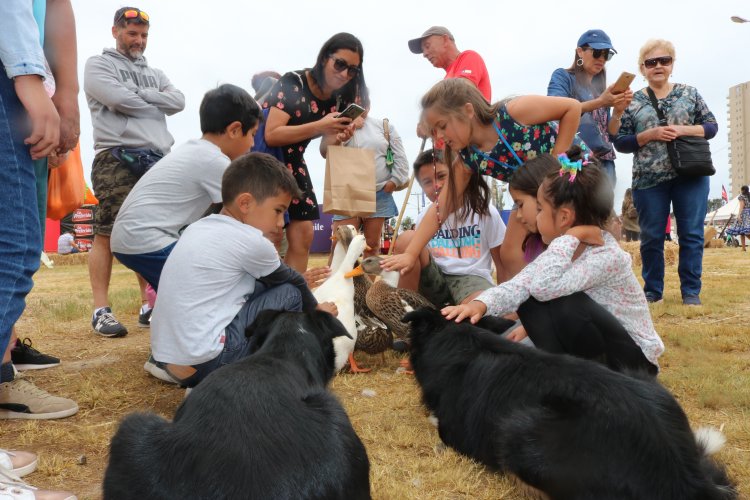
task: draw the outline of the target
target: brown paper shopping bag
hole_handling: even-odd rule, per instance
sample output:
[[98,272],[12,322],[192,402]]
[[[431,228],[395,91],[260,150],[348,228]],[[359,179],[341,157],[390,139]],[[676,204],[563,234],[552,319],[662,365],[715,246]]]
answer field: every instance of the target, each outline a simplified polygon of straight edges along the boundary
[[372,215],[376,210],[374,151],[370,149],[338,146],[329,146],[327,154],[324,190],[323,212],[351,217],[366,216]]

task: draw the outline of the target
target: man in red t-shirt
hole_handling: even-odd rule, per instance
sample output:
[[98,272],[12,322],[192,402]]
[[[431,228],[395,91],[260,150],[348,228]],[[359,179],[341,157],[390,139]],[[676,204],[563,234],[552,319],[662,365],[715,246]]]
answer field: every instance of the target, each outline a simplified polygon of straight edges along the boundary
[[412,53],[421,54],[430,61],[433,66],[443,68],[446,72],[445,78],[465,78],[474,83],[487,100],[491,103],[491,86],[489,76],[484,62],[481,56],[474,51],[468,50],[461,52],[457,49],[453,35],[447,28],[440,26],[433,26],[424,32],[421,37],[411,40],[407,43]]

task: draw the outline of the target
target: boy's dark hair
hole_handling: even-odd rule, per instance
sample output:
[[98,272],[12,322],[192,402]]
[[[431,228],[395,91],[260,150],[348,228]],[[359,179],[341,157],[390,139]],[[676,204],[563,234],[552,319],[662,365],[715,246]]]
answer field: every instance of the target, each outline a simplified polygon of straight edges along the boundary
[[745,185],[741,186],[741,193],[747,196],[750,194],[750,188],[747,186],[749,185]]
[[[141,24],[145,25],[150,26],[150,21],[141,17],[140,13],[142,12],[139,8],[135,7],[122,7],[116,11],[114,17],[113,25],[122,28],[129,24]],[[134,10],[139,12],[139,15],[133,18],[124,18],[123,13],[130,10]]]
[[224,204],[231,203],[242,193],[250,193],[257,202],[261,203],[268,198],[281,193],[288,193],[294,198],[300,198],[302,194],[289,169],[284,166],[281,162],[272,156],[264,153],[248,153],[233,160],[225,172],[222,179],[222,199]]
[[341,111],[349,104],[357,102],[365,107],[365,103],[370,101],[363,71],[364,53],[362,44],[359,39],[350,33],[343,32],[334,35],[324,43],[319,52],[315,65],[310,71],[312,78],[318,86],[322,87],[325,83],[324,67],[330,57],[336,52],[343,49],[352,51],[358,54],[360,58],[359,71],[346,85],[335,91],[333,95],[337,98],[338,110]]
[[200,123],[202,133],[223,134],[227,126],[236,121],[241,122],[243,134],[247,134],[262,118],[260,107],[247,91],[237,86],[230,84],[223,84],[216,88],[208,91],[204,96],[199,109]]
[[[570,183],[570,173],[566,172],[560,175],[559,171],[550,173],[544,181],[544,195],[555,208],[570,204],[575,211],[575,225],[593,225],[604,229],[612,213],[614,198],[614,192],[608,176],[599,166],[599,162],[592,158],[578,171],[574,180]],[[574,162],[584,157],[581,148],[574,145],[567,153],[569,160]]]
[[544,180],[550,173],[559,171],[560,167],[559,161],[552,154],[542,154],[534,158],[526,161],[523,166],[517,169],[514,173],[509,183],[509,188],[523,193],[532,196],[536,197],[538,189]]
[[418,177],[419,171],[424,165],[433,165],[433,155],[435,156],[434,160],[438,163],[445,163],[443,154],[442,150],[438,150],[428,149],[420,154],[415,161],[413,165],[413,169],[415,178]]

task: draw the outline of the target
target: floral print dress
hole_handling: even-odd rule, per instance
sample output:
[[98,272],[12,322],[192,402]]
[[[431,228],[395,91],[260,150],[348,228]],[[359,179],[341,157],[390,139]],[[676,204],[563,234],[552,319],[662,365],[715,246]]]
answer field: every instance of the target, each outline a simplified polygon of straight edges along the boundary
[[[510,151],[500,136],[495,146],[489,153],[483,153],[475,148],[464,148],[459,153],[464,163],[471,169],[481,175],[489,176],[501,181],[509,182],[514,172],[528,160],[532,159],[541,154],[550,153],[554,147],[557,134],[557,124],[551,122],[535,125],[521,125],[512,118],[504,105],[498,111],[494,125],[504,137],[512,151]],[[576,136],[573,143],[587,151],[585,144]]]
[[[275,107],[287,114],[291,117],[286,125],[293,126],[306,124],[319,120],[329,113],[337,111],[337,97],[332,97],[327,100],[320,100],[311,93],[304,70],[287,73],[276,83],[270,92],[264,104],[264,108]],[[304,153],[312,138],[282,147],[285,164],[291,171],[302,193],[302,197],[298,199],[293,199],[288,211],[291,220],[316,220],[320,218],[318,204],[306,162],[304,158]]]
[[743,210],[738,214],[738,218],[732,226],[726,229],[726,233],[733,235],[750,235],[750,197],[741,194],[737,197],[745,204]]

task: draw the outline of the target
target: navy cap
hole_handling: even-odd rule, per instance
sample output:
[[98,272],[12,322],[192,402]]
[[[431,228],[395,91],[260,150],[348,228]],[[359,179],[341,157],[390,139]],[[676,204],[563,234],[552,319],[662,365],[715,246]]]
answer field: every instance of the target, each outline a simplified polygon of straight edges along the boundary
[[593,49],[609,49],[616,53],[617,52],[612,45],[610,38],[603,30],[594,29],[585,32],[578,40],[577,47],[589,46]]

